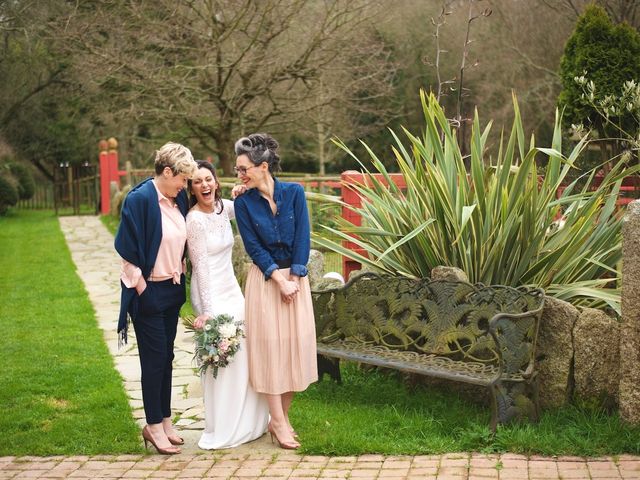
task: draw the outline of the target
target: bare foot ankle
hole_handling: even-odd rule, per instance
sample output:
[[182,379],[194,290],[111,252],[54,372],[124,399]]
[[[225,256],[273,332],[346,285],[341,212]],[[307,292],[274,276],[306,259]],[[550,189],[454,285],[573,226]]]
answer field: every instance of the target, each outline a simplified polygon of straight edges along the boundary
[[162,424],[163,430],[169,441],[173,445],[184,445],[184,440],[178,433],[175,429],[170,417],[168,417],[163,419]]

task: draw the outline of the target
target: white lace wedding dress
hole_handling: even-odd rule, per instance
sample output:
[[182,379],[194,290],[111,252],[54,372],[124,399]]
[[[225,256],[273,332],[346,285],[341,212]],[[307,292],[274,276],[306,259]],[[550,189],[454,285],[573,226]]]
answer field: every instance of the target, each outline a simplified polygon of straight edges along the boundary
[[[196,314],[205,313],[212,316],[225,313],[244,321],[244,298],[233,271],[231,256],[234,238],[229,219],[234,218],[233,202],[224,199],[224,208],[221,214],[191,210],[187,217],[187,245],[192,266],[191,289],[191,302]],[[201,449],[216,449],[229,448],[256,439],[265,433],[269,417],[267,402],[265,397],[253,391],[249,384],[246,342],[242,339],[241,347],[227,367],[219,369],[215,379],[209,370],[201,376],[204,400],[205,429],[198,444]]]

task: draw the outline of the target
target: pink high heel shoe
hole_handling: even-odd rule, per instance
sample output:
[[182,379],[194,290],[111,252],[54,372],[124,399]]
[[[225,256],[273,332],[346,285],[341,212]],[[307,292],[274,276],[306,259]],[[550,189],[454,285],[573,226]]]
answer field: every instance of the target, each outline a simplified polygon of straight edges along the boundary
[[157,446],[146,426],[142,430],[142,435],[146,450],[148,447],[148,442],[151,443],[158,453],[164,455],[172,455],[181,453],[180,449],[174,446],[166,448],[162,448]]
[[268,431],[271,437],[272,444],[274,441],[274,436],[279,447],[283,449],[290,450],[294,450],[300,447],[300,444],[296,442],[282,442],[277,436],[270,422],[268,425]]

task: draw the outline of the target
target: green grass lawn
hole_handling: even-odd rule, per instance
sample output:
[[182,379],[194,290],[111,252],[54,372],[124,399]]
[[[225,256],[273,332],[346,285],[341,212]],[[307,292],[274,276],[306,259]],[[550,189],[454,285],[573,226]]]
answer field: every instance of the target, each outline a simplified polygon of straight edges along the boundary
[[119,221],[118,217],[110,215],[101,215],[100,218],[101,221],[110,232],[115,236],[119,223]]
[[113,360],[105,344],[83,284],[77,275],[57,219],[50,211],[12,211],[7,217],[0,217],[0,243],[3,247],[3,270],[0,280],[2,299],[0,303],[0,349],[3,361],[0,370],[0,433],[0,455],[112,454],[142,452],[139,432],[131,413],[121,379],[114,367]]
[[304,452],[311,454],[336,455],[353,455],[365,453],[406,454],[435,454],[460,451],[507,452],[530,454],[594,456],[628,453],[640,454],[640,428],[623,425],[617,415],[607,413],[596,408],[568,406],[561,409],[544,412],[538,424],[525,423],[500,426],[494,438],[489,430],[490,408],[477,401],[471,401],[468,394],[463,396],[449,391],[445,387],[407,386],[398,372],[380,372],[373,369],[359,369],[353,364],[342,365],[343,385],[338,385],[327,377],[296,396],[291,412],[292,422],[300,434]]

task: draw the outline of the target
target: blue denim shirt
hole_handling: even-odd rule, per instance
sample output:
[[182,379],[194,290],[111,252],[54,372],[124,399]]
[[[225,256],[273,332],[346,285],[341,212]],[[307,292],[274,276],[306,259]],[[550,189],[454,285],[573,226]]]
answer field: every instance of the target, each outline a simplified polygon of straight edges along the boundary
[[247,253],[264,274],[266,279],[270,278],[274,270],[278,269],[277,261],[291,260],[290,273],[301,277],[307,275],[306,263],[308,263],[310,247],[310,229],[308,211],[303,187],[299,184],[275,181],[274,198],[277,208],[275,216],[272,212],[268,201],[262,197],[258,189],[253,188],[236,198],[234,204],[236,221]]

